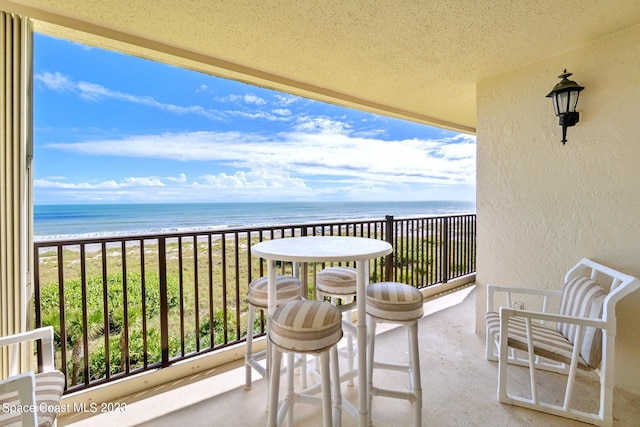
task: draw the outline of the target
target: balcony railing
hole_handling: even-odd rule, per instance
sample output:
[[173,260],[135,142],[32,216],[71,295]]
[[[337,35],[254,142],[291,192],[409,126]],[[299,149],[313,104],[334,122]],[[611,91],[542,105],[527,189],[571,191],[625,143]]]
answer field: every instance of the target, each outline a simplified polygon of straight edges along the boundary
[[[266,262],[251,253],[251,246],[260,241],[295,236],[318,235],[344,235],[385,240],[393,245],[393,254],[370,261],[370,281],[390,280],[403,282],[419,288],[431,286],[475,272],[475,214],[434,217],[373,220],[217,230],[151,235],[143,235],[35,242],[35,327],[53,325],[55,332],[57,365],[67,376],[66,392],[72,392],[149,370],[168,366],[175,362],[245,341],[248,328],[257,336],[264,334],[265,324],[264,317],[258,318],[252,328],[247,325],[247,286],[251,280],[266,274]],[[326,264],[316,263],[308,267],[308,279],[312,293],[315,275]],[[278,263],[279,273],[293,274],[292,263]]]

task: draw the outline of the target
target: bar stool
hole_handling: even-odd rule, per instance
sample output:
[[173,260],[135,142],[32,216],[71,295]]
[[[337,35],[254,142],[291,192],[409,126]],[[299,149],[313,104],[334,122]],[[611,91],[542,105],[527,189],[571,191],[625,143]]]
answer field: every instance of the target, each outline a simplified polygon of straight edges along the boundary
[[332,304],[336,304],[339,298],[343,304],[337,307],[343,312],[343,329],[346,333],[347,342],[346,351],[338,353],[345,356],[347,360],[347,371],[351,374],[348,380],[348,385],[353,386],[355,348],[353,336],[357,336],[357,331],[352,320],[352,311],[355,307],[355,298],[357,290],[356,279],[356,269],[352,267],[342,266],[326,267],[317,274],[315,286],[316,290],[316,298],[322,301],[325,297],[329,297]]
[[[405,284],[394,282],[381,282],[372,284],[367,287],[366,307],[368,336],[367,353],[367,384],[369,391],[369,414],[371,418],[372,396],[382,396],[407,400],[412,404],[414,414],[413,419],[414,427],[421,427],[422,399],[418,338],[418,321],[423,315],[423,298],[421,292],[415,288]],[[397,364],[376,362],[374,357],[375,347],[375,332],[377,323],[392,323],[405,325],[407,331],[409,350],[409,364]],[[410,385],[407,391],[374,387],[373,382],[373,368],[405,372],[409,374]]]
[[[294,353],[315,354],[320,356],[321,364],[321,403],[323,410],[323,426],[328,427],[341,425],[341,397],[337,345],[343,336],[340,310],[327,302],[308,300],[299,300],[282,304],[276,309],[269,321],[268,339],[271,346],[273,368],[269,393],[269,427],[275,427],[281,423],[285,415],[287,415],[287,426],[293,427],[294,411],[294,403],[317,403],[319,397],[301,393],[296,393],[294,389]],[[286,395],[279,410],[278,409],[282,353],[287,353],[287,386]]]
[[[268,277],[264,276],[253,280],[249,285],[248,290],[248,303],[249,307],[248,316],[245,361],[246,378],[245,379],[245,389],[251,389],[252,385],[252,368],[256,370],[263,378],[266,378],[268,369],[258,362],[266,357],[266,349],[258,352],[253,353],[253,328],[256,308],[266,313],[268,305]],[[300,300],[302,297],[302,282],[295,277],[283,275],[276,275],[276,301],[278,305],[285,302]]]

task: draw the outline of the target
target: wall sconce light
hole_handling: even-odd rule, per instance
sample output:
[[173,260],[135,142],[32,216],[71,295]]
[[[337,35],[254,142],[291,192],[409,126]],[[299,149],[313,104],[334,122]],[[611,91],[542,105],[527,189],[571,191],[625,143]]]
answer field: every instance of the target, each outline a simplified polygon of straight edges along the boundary
[[573,126],[579,122],[579,113],[575,111],[580,93],[584,88],[568,78],[573,73],[568,73],[565,68],[564,73],[557,77],[562,79],[546,97],[552,98],[555,114],[559,119],[559,125],[562,126],[562,140],[563,146],[566,142],[566,128]]

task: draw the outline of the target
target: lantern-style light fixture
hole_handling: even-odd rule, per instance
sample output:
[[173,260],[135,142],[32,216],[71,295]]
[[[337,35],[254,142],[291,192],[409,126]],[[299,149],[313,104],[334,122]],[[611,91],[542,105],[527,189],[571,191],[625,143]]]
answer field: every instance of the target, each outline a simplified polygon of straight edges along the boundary
[[566,128],[573,126],[579,122],[579,113],[575,111],[580,93],[584,88],[573,81],[568,79],[572,74],[565,69],[563,73],[558,77],[562,79],[546,97],[552,98],[555,114],[559,119],[559,125],[562,126],[562,140],[563,146],[566,142]]

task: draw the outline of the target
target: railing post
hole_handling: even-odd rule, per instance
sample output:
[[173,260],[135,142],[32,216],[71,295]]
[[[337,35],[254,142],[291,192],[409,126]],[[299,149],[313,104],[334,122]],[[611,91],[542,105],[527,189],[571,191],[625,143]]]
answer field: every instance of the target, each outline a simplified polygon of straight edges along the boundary
[[[395,234],[394,219],[393,215],[385,215],[385,240],[393,246],[394,238]],[[393,262],[394,250],[391,253],[385,256],[385,281],[392,281],[393,266]]]
[[441,237],[443,244],[443,258],[442,262],[443,274],[443,283],[447,283],[449,280],[450,267],[449,265],[450,261],[449,246],[450,248],[449,235],[449,217],[445,216],[443,218],[442,236]]
[[158,239],[159,282],[160,298],[160,309],[161,361],[162,367],[169,366],[169,344],[168,321],[168,292],[167,277],[166,254],[166,239],[160,236]]
[[[42,327],[42,321],[41,317],[42,313],[42,307],[40,289],[40,270],[39,247],[35,246],[34,249],[34,266],[33,264],[34,272],[33,274],[34,286],[35,321],[35,329]],[[36,340],[36,348],[38,372],[42,372],[43,364],[43,352],[41,340]],[[66,375],[66,368],[65,370],[65,377]]]

